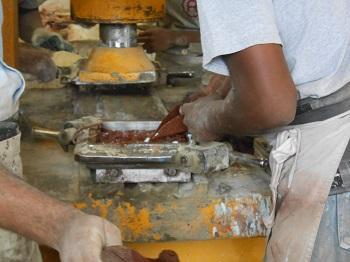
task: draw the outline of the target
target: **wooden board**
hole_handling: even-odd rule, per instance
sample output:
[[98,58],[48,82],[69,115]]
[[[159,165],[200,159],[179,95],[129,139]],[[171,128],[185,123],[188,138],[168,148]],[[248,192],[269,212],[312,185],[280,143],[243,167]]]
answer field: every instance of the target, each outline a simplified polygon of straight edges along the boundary
[[2,30],[3,47],[4,61],[9,65],[15,68],[17,64],[18,44],[18,0],[2,0],[3,12],[4,18]]

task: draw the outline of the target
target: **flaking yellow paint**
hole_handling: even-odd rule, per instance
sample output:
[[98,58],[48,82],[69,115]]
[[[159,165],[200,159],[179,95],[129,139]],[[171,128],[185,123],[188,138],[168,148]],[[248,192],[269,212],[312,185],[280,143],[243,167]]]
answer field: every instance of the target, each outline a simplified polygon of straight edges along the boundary
[[119,224],[118,225],[121,230],[131,230],[132,234],[135,239],[141,236],[147,236],[148,232],[152,227],[150,220],[150,211],[144,207],[137,212],[135,207],[129,203],[124,203],[116,208],[116,214],[119,220]]

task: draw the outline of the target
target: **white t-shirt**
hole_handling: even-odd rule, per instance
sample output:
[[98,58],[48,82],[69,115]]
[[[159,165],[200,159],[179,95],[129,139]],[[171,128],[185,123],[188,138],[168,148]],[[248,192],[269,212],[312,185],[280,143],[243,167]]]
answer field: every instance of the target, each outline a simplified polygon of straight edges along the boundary
[[299,92],[301,98],[310,97],[323,97],[336,91],[350,81],[350,0],[258,0],[223,0],[219,1],[205,0],[198,0],[198,8],[201,31],[204,67],[208,70],[218,73],[228,75],[228,70],[222,58],[223,55],[234,53],[258,44],[274,43],[283,45],[283,51],[292,77]]

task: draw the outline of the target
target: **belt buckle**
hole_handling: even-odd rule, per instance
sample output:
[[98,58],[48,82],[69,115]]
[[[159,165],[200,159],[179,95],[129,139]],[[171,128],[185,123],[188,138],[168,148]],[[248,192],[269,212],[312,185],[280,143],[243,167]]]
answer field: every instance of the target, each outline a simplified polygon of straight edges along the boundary
[[0,142],[11,138],[17,135],[18,133],[18,124],[15,122],[6,121],[4,122],[0,122]]

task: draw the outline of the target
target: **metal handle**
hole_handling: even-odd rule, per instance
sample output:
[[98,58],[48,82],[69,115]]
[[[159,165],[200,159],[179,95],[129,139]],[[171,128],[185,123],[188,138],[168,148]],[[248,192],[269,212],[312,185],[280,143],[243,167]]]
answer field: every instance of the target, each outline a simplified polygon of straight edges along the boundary
[[168,72],[167,77],[170,78],[194,78],[195,76],[195,72],[193,71],[179,71],[175,72],[176,71],[172,72]]
[[249,165],[258,166],[264,168],[268,167],[269,163],[267,159],[260,159],[253,156],[253,155],[241,153],[236,151],[230,151],[229,156],[231,165],[238,162],[239,163],[247,164]]
[[56,130],[47,129],[43,128],[35,127],[33,129],[32,127],[32,132],[31,132],[33,137],[35,138],[46,139],[58,139],[60,134],[60,132]]
[[75,128],[68,128],[61,131],[54,130],[36,127],[32,129],[32,135],[34,138],[43,139],[53,139],[57,141],[61,146],[63,150],[67,152],[69,148],[68,149],[69,144],[71,144],[73,138],[77,131],[77,129]]

